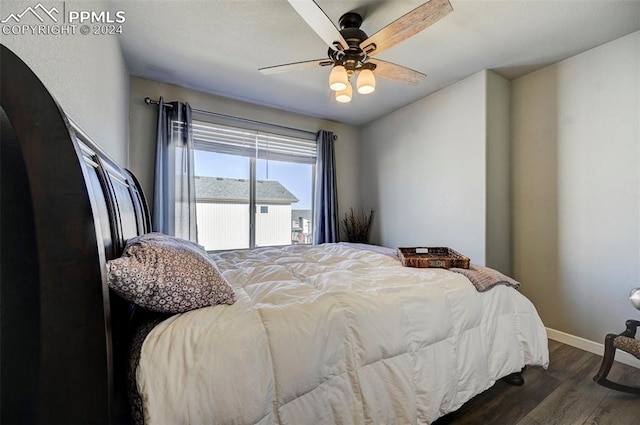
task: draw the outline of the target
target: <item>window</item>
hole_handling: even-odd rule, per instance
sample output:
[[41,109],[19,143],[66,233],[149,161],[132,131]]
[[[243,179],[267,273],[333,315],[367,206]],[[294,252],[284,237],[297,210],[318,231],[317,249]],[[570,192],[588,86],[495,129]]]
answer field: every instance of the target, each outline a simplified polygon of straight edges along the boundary
[[196,204],[198,242],[208,250],[240,249],[267,246],[312,243],[313,194],[313,186],[315,174],[316,144],[314,139],[277,134],[259,130],[193,120],[193,136],[195,148]]

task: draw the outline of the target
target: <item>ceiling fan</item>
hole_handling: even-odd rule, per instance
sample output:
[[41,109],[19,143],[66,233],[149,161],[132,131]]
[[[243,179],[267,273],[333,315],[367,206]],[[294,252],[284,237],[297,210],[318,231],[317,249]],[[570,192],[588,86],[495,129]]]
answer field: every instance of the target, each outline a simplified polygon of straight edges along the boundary
[[308,69],[320,66],[333,66],[329,77],[330,87],[335,93],[335,98],[338,102],[345,103],[350,101],[352,97],[351,77],[357,73],[357,91],[363,95],[375,91],[375,75],[403,83],[414,85],[419,84],[426,75],[411,69],[372,57],[416,34],[437,22],[453,10],[449,0],[430,0],[389,24],[370,37],[360,29],[363,19],[361,15],[355,12],[347,12],[339,18],[340,31],[313,0],[288,0],[292,7],[323,40],[329,46],[327,58],[272,66],[259,69],[263,74],[271,74]]

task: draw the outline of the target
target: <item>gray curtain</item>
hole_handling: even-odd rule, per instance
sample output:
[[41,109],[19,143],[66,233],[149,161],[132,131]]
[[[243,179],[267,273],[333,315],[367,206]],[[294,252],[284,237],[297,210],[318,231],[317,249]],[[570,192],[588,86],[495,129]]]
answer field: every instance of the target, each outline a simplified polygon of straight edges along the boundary
[[316,172],[314,219],[314,244],[318,244],[332,242],[338,242],[338,230],[339,226],[338,219],[335,160],[334,145],[334,135],[331,131],[320,130],[317,135],[317,149]]
[[160,96],[158,113],[154,191],[154,198],[152,220],[153,230],[161,232],[188,240],[197,241],[196,222],[195,187],[194,166],[194,154],[192,134],[192,118],[191,108],[188,103],[174,102],[166,104]]

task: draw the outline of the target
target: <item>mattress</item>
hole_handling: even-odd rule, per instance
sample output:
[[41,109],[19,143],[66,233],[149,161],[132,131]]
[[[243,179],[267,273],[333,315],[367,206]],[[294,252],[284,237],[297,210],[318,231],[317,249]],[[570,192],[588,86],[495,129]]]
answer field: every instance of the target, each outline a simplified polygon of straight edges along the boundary
[[547,332],[531,302],[514,288],[500,285],[480,294],[463,275],[442,269],[419,269],[402,267],[392,250],[373,250],[347,244],[329,244],[314,246],[293,246],[217,253],[211,256],[236,293],[237,303],[203,308],[167,318],[153,328],[144,340],[135,374],[146,424],[427,424],[455,409],[505,376],[529,365],[548,367]]

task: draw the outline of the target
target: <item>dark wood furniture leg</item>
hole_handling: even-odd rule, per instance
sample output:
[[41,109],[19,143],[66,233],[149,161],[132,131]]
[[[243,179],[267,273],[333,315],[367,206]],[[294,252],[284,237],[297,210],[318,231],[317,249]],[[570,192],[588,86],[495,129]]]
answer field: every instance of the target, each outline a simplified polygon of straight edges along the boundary
[[599,385],[619,391],[640,395],[640,387],[629,386],[610,381],[607,378],[613,363],[616,349],[613,343],[615,338],[619,336],[623,336],[631,338],[635,338],[637,328],[640,324],[640,321],[634,320],[626,320],[626,330],[622,333],[618,335],[614,334],[608,334],[605,338],[605,350],[603,360],[600,369],[593,379]]
[[521,371],[510,374],[502,378],[503,381],[511,385],[518,386],[522,386],[525,382],[523,377],[523,373],[526,369],[526,365],[525,367],[523,367]]

